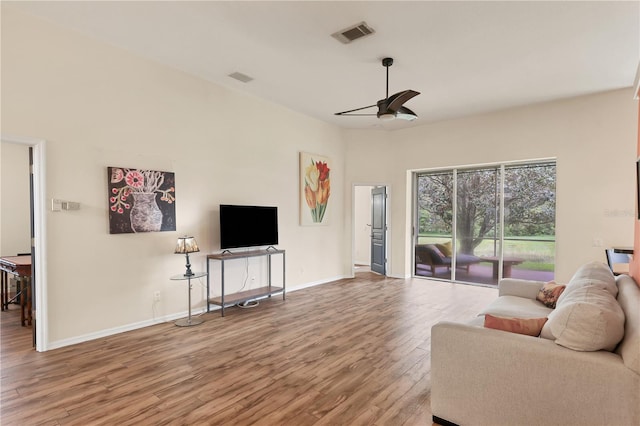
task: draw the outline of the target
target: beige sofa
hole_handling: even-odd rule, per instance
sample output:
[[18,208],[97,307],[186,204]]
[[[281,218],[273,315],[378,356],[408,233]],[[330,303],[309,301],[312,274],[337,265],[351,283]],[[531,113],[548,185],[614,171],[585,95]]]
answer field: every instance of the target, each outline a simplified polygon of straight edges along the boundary
[[[593,263],[582,267],[568,284],[555,309],[549,309],[535,299],[543,282],[506,279],[499,283],[499,298],[469,324],[442,322],[432,327],[432,382],[431,405],[434,422],[439,424],[478,425],[640,425],[640,288],[629,275],[613,276],[605,265]],[[549,317],[542,331],[546,338],[512,333],[483,327],[483,314],[505,317],[526,318]],[[604,292],[617,292],[612,298],[624,312],[623,322],[618,325],[615,315],[594,313],[592,304],[588,301],[575,301],[584,295],[588,298]],[[599,338],[615,335],[620,327],[621,342],[614,344],[614,350],[591,350]],[[565,347],[586,344],[589,350],[576,350]]]

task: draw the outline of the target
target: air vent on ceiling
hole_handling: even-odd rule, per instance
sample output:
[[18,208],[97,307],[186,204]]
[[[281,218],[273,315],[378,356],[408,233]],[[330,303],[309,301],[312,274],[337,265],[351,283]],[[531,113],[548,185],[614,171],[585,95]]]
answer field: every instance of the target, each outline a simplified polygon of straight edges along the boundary
[[365,22],[364,21],[355,25],[332,34],[332,36],[341,42],[345,44],[349,43],[357,39],[373,34],[376,31]]
[[230,77],[239,81],[244,82],[242,83],[247,83],[253,80],[253,78],[249,76],[239,72],[234,72],[234,73],[227,75]]

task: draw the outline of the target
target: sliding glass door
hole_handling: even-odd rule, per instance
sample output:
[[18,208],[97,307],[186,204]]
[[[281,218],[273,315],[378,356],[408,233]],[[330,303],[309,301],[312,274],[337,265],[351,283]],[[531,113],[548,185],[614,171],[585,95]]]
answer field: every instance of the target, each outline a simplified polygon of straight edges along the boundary
[[555,162],[539,162],[539,163],[499,165],[489,167],[443,170],[415,174],[416,201],[414,275],[447,280],[494,285],[503,277],[512,277],[548,280],[553,278],[555,250]]
[[453,250],[453,200],[454,186],[453,173],[449,172],[424,174],[418,175],[416,179],[418,191],[417,204],[417,229],[415,251],[415,274],[419,275],[436,277],[448,280],[452,280],[452,272],[451,267],[453,260],[451,254]]
[[[489,270],[499,261],[500,245],[500,168],[492,168],[457,170],[457,178],[456,239],[458,246],[456,253],[457,260],[456,279],[463,282],[497,284],[497,278],[490,274]],[[485,273],[480,273],[481,267]]]

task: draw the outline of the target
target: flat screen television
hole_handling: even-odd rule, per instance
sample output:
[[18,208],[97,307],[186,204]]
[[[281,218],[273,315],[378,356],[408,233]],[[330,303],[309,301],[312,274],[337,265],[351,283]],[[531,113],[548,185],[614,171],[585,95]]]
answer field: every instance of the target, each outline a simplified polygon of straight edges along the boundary
[[278,230],[277,207],[234,205],[229,205],[225,204],[220,206],[220,245],[221,249],[248,247],[270,246],[278,244]]

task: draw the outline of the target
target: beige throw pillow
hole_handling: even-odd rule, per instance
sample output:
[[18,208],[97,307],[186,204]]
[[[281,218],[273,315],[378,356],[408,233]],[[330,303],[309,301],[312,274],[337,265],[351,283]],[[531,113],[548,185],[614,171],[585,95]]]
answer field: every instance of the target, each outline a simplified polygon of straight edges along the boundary
[[624,334],[624,313],[616,299],[618,290],[615,279],[610,269],[603,262],[591,262],[580,267],[576,272],[557,301],[555,310],[548,315],[549,319],[541,331],[541,337],[553,340],[558,344],[569,348],[582,351],[613,350]]
[[591,262],[580,267],[571,279],[563,293],[559,298],[557,302],[557,306],[561,306],[563,298],[567,297],[572,291],[582,287],[595,287],[607,292],[615,298],[617,296],[618,290],[614,277],[608,266],[601,262]]
[[541,333],[541,337],[555,340],[556,344],[575,350],[582,351],[614,350],[624,335],[624,313],[615,298],[601,287],[593,286],[584,286],[573,290],[569,293],[565,290],[555,310],[550,313]]

